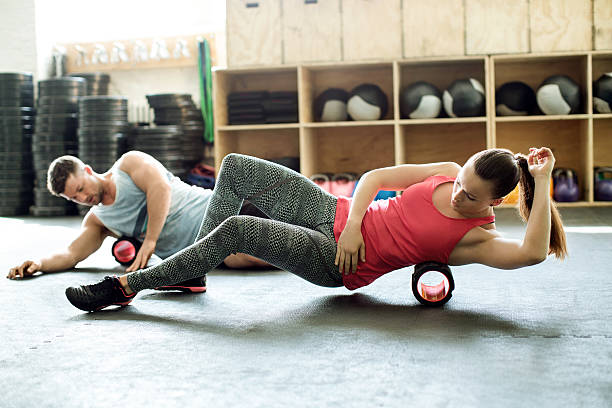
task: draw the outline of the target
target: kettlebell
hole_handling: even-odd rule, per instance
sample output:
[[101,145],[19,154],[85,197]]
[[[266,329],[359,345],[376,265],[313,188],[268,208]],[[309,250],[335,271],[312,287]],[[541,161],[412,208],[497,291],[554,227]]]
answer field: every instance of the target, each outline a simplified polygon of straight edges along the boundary
[[122,265],[127,266],[131,264],[134,260],[141,246],[141,242],[134,238],[126,236],[122,236],[113,243],[112,250],[112,254],[116,261]]
[[554,190],[553,197],[556,202],[573,202],[578,201],[580,192],[578,186],[578,182],[576,174],[572,169],[564,168],[558,168],[553,171]]
[[612,201],[612,167],[600,167],[595,169],[595,175],[594,190],[595,200],[600,201]]

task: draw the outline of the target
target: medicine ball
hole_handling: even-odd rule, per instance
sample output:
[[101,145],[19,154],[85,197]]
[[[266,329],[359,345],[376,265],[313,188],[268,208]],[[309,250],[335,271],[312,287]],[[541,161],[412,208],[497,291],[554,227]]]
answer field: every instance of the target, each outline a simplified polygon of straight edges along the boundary
[[350,94],[347,106],[348,113],[352,119],[357,121],[376,120],[384,118],[387,112],[388,106],[387,96],[385,94],[377,85],[365,83],[358,86],[353,89]]
[[485,96],[484,89],[478,80],[471,78],[454,81],[443,94],[443,102],[446,113],[451,117],[468,117],[481,116],[485,114]]
[[116,240],[111,249],[111,252],[116,261],[122,265],[127,266],[131,264],[134,260],[141,246],[141,242],[132,237],[123,236]]
[[342,89],[334,88],[329,88],[321,93],[314,101],[314,110],[317,121],[329,122],[332,121],[345,121],[347,118],[347,108],[348,92]]
[[423,81],[419,81],[404,88],[400,94],[400,110],[402,118],[419,119],[430,118],[434,118],[439,115],[441,107],[441,92],[432,84]]
[[580,105],[580,89],[577,83],[567,76],[563,75],[554,75],[543,81],[536,93],[537,103],[542,112],[547,115],[565,115],[578,112]]
[[535,92],[529,86],[522,82],[518,81],[504,83],[496,92],[496,113],[500,116],[518,116],[529,115],[533,110],[536,104]]
[[612,113],[612,72],[603,75],[593,83],[593,106],[596,112],[601,113]]

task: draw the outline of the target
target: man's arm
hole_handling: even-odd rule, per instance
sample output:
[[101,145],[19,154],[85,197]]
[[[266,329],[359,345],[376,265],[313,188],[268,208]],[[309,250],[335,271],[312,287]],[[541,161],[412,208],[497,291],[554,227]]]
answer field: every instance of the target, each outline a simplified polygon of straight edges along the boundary
[[105,238],[111,234],[94,214],[88,213],[83,221],[81,231],[75,240],[70,244],[66,250],[43,258],[38,260],[27,260],[20,265],[10,269],[7,278],[11,279],[20,278],[31,275],[39,271],[50,272],[64,271],[73,268],[76,264],[85,259],[100,248]]
[[126,270],[126,272],[131,272],[145,267],[148,261],[155,250],[157,241],[164,225],[169,211],[171,200],[171,187],[164,173],[164,170],[160,163],[150,156],[144,153],[135,151],[131,151],[123,155],[120,169],[128,174],[137,187],[141,189],[146,195],[148,219],[146,235],[142,245],[133,263]]

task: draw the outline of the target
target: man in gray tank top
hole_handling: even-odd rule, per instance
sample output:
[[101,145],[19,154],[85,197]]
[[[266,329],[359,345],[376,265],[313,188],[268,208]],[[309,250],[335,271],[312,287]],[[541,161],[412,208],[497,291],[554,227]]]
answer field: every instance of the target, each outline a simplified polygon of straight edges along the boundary
[[[65,251],[48,256],[39,260],[28,260],[9,271],[8,278],[24,277],[38,271],[51,272],[69,270],[100,248],[106,237],[130,236],[139,240],[142,244],[133,263],[127,268],[126,273],[144,268],[154,255],[165,258],[194,243],[211,194],[210,190],[188,185],[173,175],[160,163],[148,154],[136,151],[125,153],[105,174],[95,173],[92,168],[73,156],[62,156],[51,163],[48,174],[48,188],[51,193],[83,205],[92,206],[83,221],[80,233]],[[228,267],[243,268],[266,266],[265,262],[245,254],[235,254],[227,257],[224,262]],[[177,289],[189,292],[203,292],[206,288],[205,277],[179,283],[170,287],[161,287],[162,290]]]

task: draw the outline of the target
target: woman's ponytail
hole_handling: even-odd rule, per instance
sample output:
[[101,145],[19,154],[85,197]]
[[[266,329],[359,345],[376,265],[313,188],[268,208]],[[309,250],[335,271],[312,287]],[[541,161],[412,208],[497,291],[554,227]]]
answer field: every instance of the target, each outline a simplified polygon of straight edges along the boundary
[[[526,156],[521,154],[517,154],[513,157],[517,162],[520,171],[519,182],[519,213],[523,220],[528,221],[532,206],[535,188],[535,181],[529,170],[529,164]],[[554,254],[556,258],[563,259],[567,254],[566,238],[560,214],[552,200],[550,200],[551,222],[551,230],[549,248],[549,254]]]

